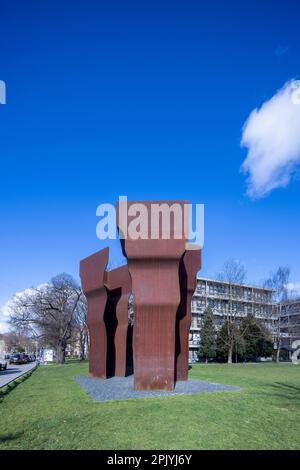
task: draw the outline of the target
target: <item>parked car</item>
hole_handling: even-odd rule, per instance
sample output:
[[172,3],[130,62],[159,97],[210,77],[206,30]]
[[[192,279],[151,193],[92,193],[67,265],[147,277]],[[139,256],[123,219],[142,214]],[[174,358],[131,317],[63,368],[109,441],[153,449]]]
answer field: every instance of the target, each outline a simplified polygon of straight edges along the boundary
[[10,363],[13,364],[24,364],[28,362],[27,359],[27,355],[26,355],[23,353],[17,353],[13,355],[12,355],[10,359]]
[[36,360],[36,356],[33,354],[28,354],[28,355],[26,354],[27,363],[28,362],[34,362]]

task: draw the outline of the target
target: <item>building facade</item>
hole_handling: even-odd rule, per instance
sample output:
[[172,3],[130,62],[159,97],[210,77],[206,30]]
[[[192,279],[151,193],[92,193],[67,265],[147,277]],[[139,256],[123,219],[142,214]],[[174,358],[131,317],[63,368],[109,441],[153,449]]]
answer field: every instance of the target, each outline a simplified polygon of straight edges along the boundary
[[281,343],[281,347],[291,352],[292,343],[296,340],[300,340],[300,298],[289,300],[284,302],[278,306],[278,310],[280,321]]
[[272,334],[275,334],[278,323],[278,318],[276,305],[273,301],[273,293],[272,289],[249,285],[233,284],[223,281],[198,277],[196,290],[192,300],[192,320],[190,332],[189,347],[189,356],[190,362],[194,362],[198,360],[197,354],[200,343],[200,334],[203,316],[205,309],[210,306],[214,312],[215,318],[215,324],[217,329],[221,328],[225,321],[231,309],[232,313],[238,322],[241,318],[251,314],[262,321]]

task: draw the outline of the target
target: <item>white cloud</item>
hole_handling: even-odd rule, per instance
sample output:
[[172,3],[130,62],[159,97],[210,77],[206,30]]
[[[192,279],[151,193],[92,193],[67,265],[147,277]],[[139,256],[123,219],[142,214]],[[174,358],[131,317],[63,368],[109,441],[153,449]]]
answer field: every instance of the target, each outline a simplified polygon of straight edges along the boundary
[[0,333],[5,333],[9,331],[9,324],[6,322],[4,322],[0,321]]
[[287,185],[296,169],[297,165],[300,161],[300,81],[293,80],[288,82],[269,100],[264,103],[260,109],[254,109],[251,113],[243,127],[243,133],[240,146],[248,148],[248,153],[246,158],[242,165],[242,171],[248,175],[247,184],[247,193],[249,197],[256,198],[263,197],[275,188],[283,187]]
[[9,329],[9,323],[8,325],[9,315],[10,315],[8,306],[9,302],[6,302],[0,309],[0,333],[4,333],[8,331]]

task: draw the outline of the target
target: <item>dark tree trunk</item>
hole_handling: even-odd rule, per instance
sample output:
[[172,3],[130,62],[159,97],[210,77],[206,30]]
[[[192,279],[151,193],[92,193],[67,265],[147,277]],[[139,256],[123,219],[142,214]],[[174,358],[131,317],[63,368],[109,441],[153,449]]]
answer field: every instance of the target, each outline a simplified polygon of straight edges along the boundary
[[80,342],[80,358],[81,360],[85,360],[86,359],[85,350],[85,341],[83,340],[81,341]]
[[66,344],[63,343],[65,342],[61,342],[57,345],[56,352],[56,363],[59,364],[64,364],[65,362],[65,358]]
[[85,360],[86,358],[86,353],[87,337],[85,331],[82,331],[80,334],[80,340],[79,338],[80,348],[80,358],[81,360]]

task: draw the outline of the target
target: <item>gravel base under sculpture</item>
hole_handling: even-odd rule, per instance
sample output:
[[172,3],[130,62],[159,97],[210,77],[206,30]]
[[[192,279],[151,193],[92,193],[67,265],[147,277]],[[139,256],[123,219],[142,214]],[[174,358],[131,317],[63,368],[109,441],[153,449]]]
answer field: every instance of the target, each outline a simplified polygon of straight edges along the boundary
[[240,388],[221,384],[211,383],[204,381],[197,380],[177,381],[174,392],[162,391],[133,391],[133,376],[123,377],[122,378],[116,377],[108,379],[101,379],[84,376],[78,376],[74,378],[78,383],[88,394],[92,398],[97,401],[128,400],[138,398],[150,398],[164,396],[171,396],[197,394],[210,392],[223,391],[237,391],[241,390]]

